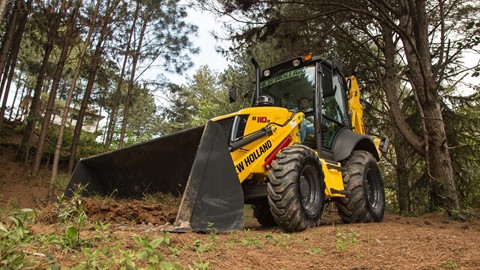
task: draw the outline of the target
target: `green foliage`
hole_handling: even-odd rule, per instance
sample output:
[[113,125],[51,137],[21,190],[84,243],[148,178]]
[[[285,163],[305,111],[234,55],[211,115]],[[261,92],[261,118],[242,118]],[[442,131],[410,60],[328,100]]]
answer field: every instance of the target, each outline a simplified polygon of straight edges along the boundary
[[197,71],[187,85],[171,85],[165,93],[168,105],[162,108],[162,114],[165,120],[163,124],[163,129],[165,133],[170,133],[192,127],[203,125],[209,120],[215,117],[223,115],[239,110],[243,99],[236,103],[229,103],[228,91],[236,88],[234,79],[238,78],[233,75],[234,71],[230,69],[219,75],[205,66],[201,66]]
[[320,254],[324,251],[320,248],[311,248],[307,250],[309,251],[308,252],[312,253],[313,254]]
[[446,126],[450,152],[454,162],[454,170],[457,181],[458,188],[463,208],[480,208],[480,176],[477,172],[480,168],[480,158],[478,154],[480,150],[480,123],[478,119],[480,115],[480,88],[476,88],[474,93],[468,96],[462,96],[454,95],[454,89],[445,89],[446,94],[443,109],[444,118],[450,124]]
[[189,266],[189,269],[200,269],[204,270],[209,269],[209,262],[204,262],[202,258],[202,253],[210,251],[213,247],[212,243],[205,244],[203,243],[199,240],[195,240],[194,245],[194,249],[196,252],[199,260],[195,262],[193,262],[194,266],[195,267]]
[[153,138],[161,133],[161,126],[162,120],[157,111],[155,101],[153,95],[145,88],[138,88],[135,95],[133,97],[129,111],[126,141],[125,145],[131,145],[140,142],[146,141]]
[[170,245],[170,233],[164,233],[164,235],[153,240],[150,240],[148,236],[142,238],[138,236],[133,236],[134,241],[142,248],[136,255],[137,258],[143,260],[148,260],[148,262],[152,264],[156,264],[162,261],[163,257],[156,251],[157,247],[162,244],[166,246]]
[[217,247],[217,238],[218,230],[214,227],[214,223],[208,223],[208,227],[207,230],[209,233],[209,238],[214,249],[215,248]]
[[[156,111],[152,88],[156,89],[166,81],[164,76],[153,77],[145,71],[153,67],[160,68],[164,71],[180,73],[185,71],[193,64],[190,60],[190,55],[198,52],[198,48],[189,40],[197,31],[197,27],[186,21],[189,4],[181,3],[177,0],[171,1],[124,1],[114,0],[110,1],[98,1],[85,1],[75,2],[79,7],[79,17],[72,16],[73,2],[54,2],[46,8],[41,4],[30,1],[30,7],[24,9],[30,12],[22,39],[18,58],[16,72],[21,79],[21,84],[26,86],[26,93],[32,96],[36,86],[43,82],[43,87],[37,87],[38,94],[42,91],[42,107],[40,111],[44,111],[52,78],[59,62],[60,51],[68,46],[69,54],[64,66],[55,104],[58,109],[65,106],[66,93],[72,82],[75,68],[80,67],[80,75],[74,88],[73,103],[79,103],[84,97],[85,85],[93,86],[93,92],[90,97],[88,107],[98,109],[103,112],[122,111],[123,93],[119,103],[112,107],[117,83],[125,85],[134,59],[138,60],[136,76],[131,78],[131,82],[138,91],[134,91],[132,112],[133,118],[128,124],[130,126],[129,135],[130,143],[143,141],[160,133],[158,126],[161,121]],[[88,139],[84,144],[79,144],[81,158],[102,152],[102,147]],[[51,49],[50,57],[45,57],[46,74],[39,74],[42,63],[38,61]],[[138,48],[141,25],[146,26],[142,48]],[[83,46],[90,46],[86,53],[83,65],[78,64]],[[86,35],[90,30],[94,33],[93,39],[96,44],[87,44]],[[62,150],[69,149],[72,138],[66,138]],[[123,56],[125,56],[127,71],[121,71]],[[75,25],[74,30],[67,33],[67,25]],[[132,44],[125,44],[130,34],[133,38]],[[50,155],[51,149],[47,149],[46,156]],[[67,137],[73,132],[65,131]],[[97,138],[99,134],[95,134],[93,141]],[[129,46],[130,52],[124,51]],[[119,124],[117,116],[115,125]],[[67,156],[63,151],[61,157]],[[50,141],[56,141],[55,137]]]
[[459,269],[458,265],[457,264],[453,259],[448,259],[450,260],[442,261],[439,265],[439,267],[443,269],[450,269],[452,270]]
[[356,244],[358,241],[359,233],[352,229],[348,230],[337,229],[336,237],[337,237],[336,245],[336,249],[340,251],[346,250],[349,247]]
[[[101,133],[96,133],[82,132],[78,146],[77,151],[79,157],[86,157],[95,155],[99,154],[103,152],[103,145],[97,142],[96,139]],[[53,159],[56,143],[58,139],[59,126],[55,125],[49,125],[48,129],[47,134],[48,141],[53,143],[47,143],[43,154],[45,159],[49,158],[51,160]],[[63,139],[61,149],[60,162],[66,162],[68,159],[68,155],[73,139],[74,127],[69,127],[67,126],[64,131]]]
[[[457,209],[451,210],[447,213],[445,214],[448,214],[450,218],[457,220],[464,221],[469,221],[473,220],[478,217],[478,214],[476,210],[469,207],[467,208],[461,209]],[[443,210],[442,208],[441,211]]]
[[117,261],[118,264],[121,270],[133,269],[137,269],[137,265],[135,262],[135,254],[127,250],[121,250],[120,253],[120,255]]
[[78,265],[72,268],[76,270],[101,269],[112,269],[112,261],[108,258],[110,258],[109,250],[106,248],[93,248],[95,249],[88,248],[82,249],[85,260]]
[[26,259],[26,254],[23,247],[30,243],[31,239],[30,230],[26,224],[32,220],[33,209],[21,209],[21,210],[8,217],[8,221],[4,223],[0,221],[0,268],[13,269],[22,269],[31,265]]
[[65,227],[64,234],[53,242],[56,244],[65,247],[71,250],[75,249],[83,244],[83,242],[80,236],[82,230],[84,230],[86,225],[88,221],[88,217],[83,208],[83,203],[80,197],[80,191],[76,193],[70,198],[67,198],[62,195],[58,199],[56,206],[57,215],[60,221]]
[[212,243],[205,243],[200,240],[195,240],[193,244],[193,250],[197,252],[198,253],[202,253],[207,252],[213,249],[213,247],[214,247]]
[[262,240],[260,238],[253,236],[247,235],[242,239],[241,238],[240,243],[245,246],[254,247],[260,247],[264,244]]
[[189,269],[201,270],[205,270],[210,269],[210,264],[209,262],[205,262],[201,261],[201,257],[199,262],[194,262],[194,267],[189,266]]
[[293,237],[289,234],[283,233],[279,235],[277,234],[268,233],[266,234],[265,235],[265,239],[272,241],[276,244],[286,249],[289,249],[290,247],[289,243],[292,238]]

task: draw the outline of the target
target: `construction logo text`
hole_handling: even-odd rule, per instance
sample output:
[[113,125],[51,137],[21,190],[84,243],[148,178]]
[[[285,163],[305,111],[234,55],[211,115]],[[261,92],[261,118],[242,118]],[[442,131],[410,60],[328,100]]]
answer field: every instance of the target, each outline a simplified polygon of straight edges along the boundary
[[272,147],[272,141],[268,140],[254,151],[244,158],[244,160],[237,164],[236,167],[238,173],[241,173],[244,169],[249,167],[252,164],[269,149]]

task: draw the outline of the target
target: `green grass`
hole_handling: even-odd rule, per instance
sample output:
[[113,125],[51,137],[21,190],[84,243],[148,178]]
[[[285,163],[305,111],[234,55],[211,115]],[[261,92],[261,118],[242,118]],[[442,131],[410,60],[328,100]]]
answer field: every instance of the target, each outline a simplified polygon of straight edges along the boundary
[[351,246],[355,245],[358,241],[359,236],[358,232],[352,229],[348,230],[337,229],[337,233],[336,234],[337,238],[336,243],[336,249],[340,251],[346,250],[347,249]]

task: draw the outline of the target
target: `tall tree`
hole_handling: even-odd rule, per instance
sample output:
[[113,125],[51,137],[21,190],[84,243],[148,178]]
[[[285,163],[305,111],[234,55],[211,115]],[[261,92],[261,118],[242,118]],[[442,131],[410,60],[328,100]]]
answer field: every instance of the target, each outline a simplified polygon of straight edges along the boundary
[[[138,22],[136,26],[131,28],[136,38],[132,44],[136,51],[131,51],[129,57],[131,67],[135,66],[136,68],[130,68],[129,78],[129,89],[133,89],[132,85],[143,80],[146,83],[142,76],[152,65],[160,66],[166,71],[180,73],[189,68],[192,64],[187,53],[195,53],[199,51],[189,39],[190,35],[195,33],[198,28],[185,22],[187,14],[185,5],[181,4],[179,0],[172,0],[163,2],[146,0],[147,1],[137,1],[140,5],[138,16]],[[125,101],[123,108],[124,116],[122,120],[122,129],[126,130],[128,123],[128,110],[129,102]],[[115,117],[109,117],[112,124],[116,123]],[[121,130],[121,136],[120,145],[125,134]],[[113,128],[109,130],[110,137],[114,134]],[[130,90],[130,96],[127,92],[127,99],[131,99],[132,92]],[[110,144],[111,140],[107,138],[106,147]]]
[[0,2],[0,24],[3,23],[4,18],[6,13],[7,13],[8,7],[11,2],[12,1],[6,0],[4,0]]
[[[244,94],[240,95],[239,102],[233,103],[229,103],[229,91],[233,89],[249,89],[244,86],[252,84],[247,76],[242,76],[239,70],[230,68],[219,74],[211,70],[206,66],[201,66],[196,72],[186,85],[181,86],[173,84],[166,88],[164,94],[168,103],[161,109],[162,115],[165,121],[162,125],[164,133],[170,133],[182,130],[188,128],[203,125],[209,120],[215,117],[236,111],[241,109]],[[243,93],[249,92],[244,90]]]
[[126,138],[125,145],[129,145],[140,142],[146,141],[161,134],[161,127],[162,121],[161,116],[156,112],[158,112],[154,97],[146,86],[135,85],[135,93],[132,97],[130,109],[130,114],[128,127],[126,131]]
[[[11,108],[8,119],[11,121],[14,119],[13,114],[14,110],[14,106],[16,103],[16,101],[20,90],[22,92],[19,96],[23,96],[23,93],[25,90],[26,83],[25,85],[22,81],[22,74],[19,74],[17,77],[16,85],[17,89],[16,89],[12,102]],[[18,109],[16,112],[16,113],[18,117]]]
[[106,137],[104,144],[104,148],[105,152],[109,148],[112,141],[115,127],[120,100],[126,67],[127,65],[128,57],[130,53],[134,31],[136,26],[140,9],[140,1],[137,0],[135,10],[133,16],[132,24],[128,32],[128,36],[127,41],[125,45],[126,50],[124,51],[123,62],[121,69],[120,75],[116,83],[116,88],[114,96],[114,102],[111,110],[110,115],[107,126]]
[[128,84],[127,94],[124,106],[124,110],[121,129],[119,141],[119,148],[123,148],[125,133],[127,125],[129,108],[131,99],[133,94],[133,88],[135,81],[135,76],[137,67],[145,36],[145,32],[152,16],[154,12],[148,6],[145,9],[145,13],[141,17],[142,21],[141,28],[138,39],[138,42],[132,56],[132,61],[130,73],[130,78]]
[[[5,33],[2,40],[2,45],[0,51],[0,72],[4,70],[13,39],[18,25],[20,14],[22,1],[17,1],[16,4],[12,10],[11,15],[10,15],[6,24],[6,28]],[[2,95],[3,86],[0,90],[0,98]]]
[[36,124],[40,115],[40,100],[42,91],[51,53],[57,41],[57,33],[60,26],[61,18],[58,11],[64,9],[65,0],[59,6],[51,6],[42,9],[41,16],[35,18],[40,20],[46,25],[42,25],[47,36],[44,45],[44,53],[40,68],[38,72],[32,100],[30,106],[29,116],[27,118],[27,122],[25,131],[19,151],[25,153],[25,164],[29,164],[29,156]]
[[[86,37],[81,47],[79,56],[74,73],[67,95],[65,103],[65,108],[62,116],[61,123],[59,129],[57,141],[54,152],[54,158],[52,166],[52,171],[49,190],[47,197],[48,200],[52,199],[54,193],[54,189],[56,185],[57,176],[58,170],[58,165],[60,157],[60,153],[63,142],[64,132],[65,127],[68,119],[70,106],[75,87],[84,63],[85,58],[87,51],[90,46],[92,36],[94,33],[96,28],[95,26],[100,7],[102,0],[97,0],[96,4],[93,10],[92,14],[88,14],[90,18],[88,26],[88,32]],[[69,161],[69,163],[68,172],[71,172],[73,169],[73,161],[71,165]]]
[[[44,145],[45,145],[48,128],[49,126],[57,97],[57,94],[64,69],[65,63],[70,53],[73,43],[71,38],[76,36],[74,35],[79,9],[82,1],[76,1],[71,11],[70,18],[66,22],[66,30],[59,44],[61,50],[56,67],[52,85],[50,92],[39,137],[36,151],[33,163],[32,170],[32,175],[38,175],[40,168]],[[60,12],[66,14],[68,10],[61,10]],[[60,13],[59,16],[63,16]]]
[[73,170],[74,159],[81,134],[85,115],[86,114],[98,69],[101,64],[102,57],[104,49],[104,42],[111,34],[110,26],[113,21],[112,16],[120,1],[113,1],[107,0],[105,7],[105,14],[101,18],[100,34],[97,38],[97,41],[94,52],[92,56],[92,60],[89,66],[88,76],[88,80],[82,100],[74,131],[74,135],[70,151],[69,165],[68,167],[69,171]]
[[[31,1],[24,3],[19,1],[18,9],[17,9],[12,17],[14,17],[11,28],[14,32],[14,36],[10,37],[9,29],[4,39],[4,43],[2,46],[2,50],[1,54],[3,58],[5,52],[8,56],[8,65],[2,67],[0,62],[0,67],[5,69],[4,72],[5,75],[2,79],[0,90],[0,97],[2,97],[2,92],[4,92],[2,105],[0,109],[0,129],[1,129],[3,122],[9,94],[11,85],[15,71],[15,69],[17,62],[17,57],[19,52],[22,39],[27,19],[29,13],[27,8],[31,6]],[[12,41],[11,45],[10,47],[9,41],[11,37]]]

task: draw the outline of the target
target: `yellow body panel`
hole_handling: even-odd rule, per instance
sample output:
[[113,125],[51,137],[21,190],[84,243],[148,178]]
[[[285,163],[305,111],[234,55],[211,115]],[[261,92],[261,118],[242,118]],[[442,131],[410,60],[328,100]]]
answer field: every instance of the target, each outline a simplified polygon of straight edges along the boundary
[[293,138],[289,145],[299,143],[299,124],[304,118],[304,114],[289,112],[287,109],[275,107],[254,107],[247,108],[235,113],[213,119],[215,121],[231,117],[237,115],[249,115],[244,133],[245,137],[267,126],[270,126],[272,134],[257,140],[236,150],[231,153],[235,168],[241,183],[246,180],[256,177],[257,180],[264,180],[268,174],[268,170],[264,166],[265,160],[276,148],[286,138],[290,135]]
[[337,162],[328,161],[323,159],[320,159],[322,165],[322,169],[325,177],[324,179],[326,186],[325,193],[327,197],[344,197],[344,195],[337,193],[332,192],[332,190],[343,191],[344,187],[342,175],[341,170],[341,164]]
[[[271,127],[271,134],[259,139],[236,150],[231,153],[232,159],[240,182],[242,183],[247,180],[265,181],[268,175],[268,169],[264,166],[266,158],[289,136],[291,136],[291,142],[287,145],[300,144],[299,129],[299,125],[306,118],[302,112],[295,113],[283,108],[273,107],[254,107],[244,109],[238,112],[211,119],[217,121],[233,117],[239,115],[249,115],[244,133],[245,137],[267,126]],[[341,167],[340,163],[328,161],[320,159],[325,177],[326,190],[325,190],[327,197],[344,197],[340,194],[330,192],[333,189],[340,191],[344,190],[341,172]]]
[[349,95],[349,99],[348,103],[351,115],[353,131],[361,134],[365,134],[365,129],[363,123],[363,110],[362,106],[360,102],[360,90],[355,76],[352,76],[346,79],[350,82]]

